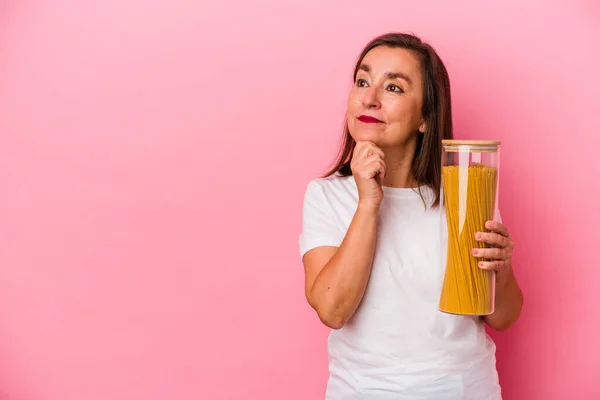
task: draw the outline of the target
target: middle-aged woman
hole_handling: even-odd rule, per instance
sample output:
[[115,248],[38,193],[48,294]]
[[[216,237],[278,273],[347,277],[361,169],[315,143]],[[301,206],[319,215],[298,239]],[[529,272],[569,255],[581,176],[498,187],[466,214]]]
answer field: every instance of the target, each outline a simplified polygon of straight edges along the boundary
[[328,400],[442,400],[449,399],[495,400],[501,397],[495,358],[495,345],[485,331],[485,323],[499,331],[509,328],[520,316],[523,296],[512,270],[511,258],[513,243],[507,227],[500,222],[489,221],[476,238],[492,246],[475,250],[474,256],[490,260],[480,264],[482,268],[496,270],[495,313],[482,317],[446,314],[437,310],[444,270],[441,254],[446,227],[441,223],[441,140],[452,138],[451,100],[449,79],[445,66],[432,47],[413,35],[394,33],[375,38],[363,50],[354,68],[354,84],[348,98],[345,140],[336,164],[330,173],[309,181],[304,199],[300,250],[305,270],[306,298],[324,324],[331,328],[328,343],[330,373],[326,396]]

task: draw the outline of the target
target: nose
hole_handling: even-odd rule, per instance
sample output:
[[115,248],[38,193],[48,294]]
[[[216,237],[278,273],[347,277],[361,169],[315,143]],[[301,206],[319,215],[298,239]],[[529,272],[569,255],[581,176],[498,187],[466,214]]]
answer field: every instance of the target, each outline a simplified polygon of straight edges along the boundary
[[367,108],[380,108],[379,93],[376,87],[369,87],[364,93],[364,95],[362,101],[364,107]]

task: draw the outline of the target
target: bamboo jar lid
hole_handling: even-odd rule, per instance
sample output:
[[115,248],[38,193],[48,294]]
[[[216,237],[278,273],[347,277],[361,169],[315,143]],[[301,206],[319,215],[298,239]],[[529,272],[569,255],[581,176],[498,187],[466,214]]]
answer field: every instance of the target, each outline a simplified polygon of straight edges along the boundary
[[465,151],[470,152],[494,152],[498,151],[498,147],[501,143],[500,141],[480,140],[450,140],[446,139],[441,141],[444,147],[444,151],[449,152],[461,152]]

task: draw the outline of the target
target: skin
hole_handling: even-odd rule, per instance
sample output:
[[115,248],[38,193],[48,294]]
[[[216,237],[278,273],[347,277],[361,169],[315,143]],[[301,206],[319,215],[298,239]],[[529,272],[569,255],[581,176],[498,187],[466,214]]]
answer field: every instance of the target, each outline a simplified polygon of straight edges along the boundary
[[[364,57],[347,102],[348,125],[350,133],[357,144],[353,154],[351,165],[359,196],[358,206],[344,239],[339,247],[321,247],[310,250],[304,257],[306,298],[324,324],[333,329],[340,329],[354,314],[364,295],[371,271],[376,239],[377,217],[383,196],[382,186],[397,187],[414,187],[418,185],[411,173],[411,167],[417,144],[418,135],[425,131],[426,123],[421,113],[423,98],[423,79],[418,58],[409,50],[397,48],[375,47]],[[486,227],[490,232],[479,232],[475,238],[496,247],[477,250],[476,256],[493,260],[479,264],[481,268],[496,270],[497,283],[494,314],[484,317],[485,323],[498,330],[505,330],[518,319],[522,305],[522,294],[513,273],[511,260],[514,244],[506,226],[498,222],[490,222]],[[362,122],[358,119],[362,114],[376,118],[382,123],[371,124]]]

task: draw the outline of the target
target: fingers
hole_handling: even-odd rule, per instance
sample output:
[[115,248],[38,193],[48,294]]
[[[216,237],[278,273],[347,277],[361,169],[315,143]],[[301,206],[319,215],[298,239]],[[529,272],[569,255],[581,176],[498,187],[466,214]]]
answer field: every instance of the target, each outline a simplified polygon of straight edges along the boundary
[[487,221],[484,227],[492,232],[476,232],[475,239],[480,242],[485,243],[494,247],[488,248],[474,248],[472,251],[473,256],[490,261],[479,261],[478,266],[483,269],[501,272],[508,270],[511,264],[512,253],[514,245],[507,227],[501,223],[496,221]]
[[361,156],[366,150],[366,149],[370,142],[357,142],[354,149],[353,153],[353,158],[357,158]]
[[494,260],[505,260],[510,258],[510,254],[508,252],[505,248],[476,248],[471,251],[474,257],[487,259]]
[[386,170],[386,165],[382,158],[379,154],[373,154],[366,158],[365,163],[366,168],[370,170],[374,169],[375,171],[372,176],[375,176],[378,172],[382,180],[385,176]]
[[506,226],[499,222],[495,221],[487,221],[485,225],[485,228],[490,230],[491,231],[499,234],[506,237],[510,237],[510,234]]
[[507,237],[496,233],[478,232],[475,236],[475,240],[494,246],[503,248],[511,246],[511,240]]
[[502,271],[503,270],[509,267],[508,262],[506,261],[481,261],[483,262],[479,262],[478,266],[483,269],[488,270]]
[[374,154],[379,156],[381,159],[385,159],[385,155],[383,151],[378,147],[375,145],[371,145],[373,146],[367,146],[366,155],[369,156]]
[[493,232],[477,232],[475,235],[475,239],[480,242],[485,243],[493,247],[494,248],[473,249],[473,254],[477,257],[496,259],[507,259],[511,257],[514,244],[505,226],[498,222],[488,221],[486,224],[486,228],[493,230]]
[[364,158],[368,157],[373,154],[379,154],[383,159],[385,156],[384,152],[378,147],[374,143],[366,141],[357,142],[354,153],[354,156],[360,158]]
[[365,179],[370,179],[377,176],[379,174],[381,178],[385,176],[386,166],[384,162],[378,154],[373,154],[364,160],[358,160],[355,168],[355,172],[360,178]]
[[371,142],[357,142],[354,152],[351,167],[353,173],[363,179],[368,179],[375,178],[384,179],[386,172],[386,165],[383,160],[385,156],[383,151],[381,149]]

